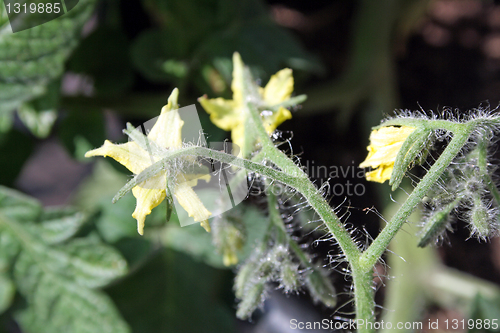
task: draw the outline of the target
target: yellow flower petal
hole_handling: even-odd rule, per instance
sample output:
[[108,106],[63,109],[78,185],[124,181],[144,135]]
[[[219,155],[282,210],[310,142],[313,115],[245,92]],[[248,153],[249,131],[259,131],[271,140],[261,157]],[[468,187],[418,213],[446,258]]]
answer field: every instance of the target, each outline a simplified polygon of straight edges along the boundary
[[239,147],[241,148],[239,149],[244,149],[244,143],[245,139],[244,130],[244,124],[242,123],[237,126],[233,128],[231,135],[232,142]]
[[[245,81],[245,66],[239,54],[234,52],[233,59],[233,78],[231,86],[233,94],[233,100],[226,100],[222,98],[208,99],[204,96],[198,99],[205,110],[210,114],[210,118],[213,123],[224,130],[232,130],[232,139],[233,143],[244,149],[245,138],[244,125],[246,115],[245,110],[244,90],[245,84],[253,84]],[[258,103],[263,107],[270,107],[279,104],[289,99],[293,91],[294,82],[291,69],[283,69],[272,76],[265,88],[258,87],[255,83],[253,88],[257,90],[261,97]],[[267,115],[263,115],[262,120],[267,132],[270,134],[284,121],[291,118],[291,112],[282,106],[276,111],[264,111],[270,113]]]
[[244,79],[244,75],[245,67],[243,62],[239,53],[235,52],[233,55],[233,68],[231,88],[233,93],[233,101],[238,105],[242,105],[245,103],[244,96],[244,86],[245,84]]
[[263,123],[265,128],[268,133],[268,134],[272,134],[277,127],[286,120],[292,118],[292,116],[291,112],[287,109],[283,107],[280,107],[277,111],[268,116],[264,116],[263,119]]
[[210,114],[210,118],[213,123],[220,128],[227,131],[231,130],[240,124],[241,120],[241,116],[238,111],[238,107],[233,100],[226,100],[222,98],[208,99],[204,96],[198,99],[203,108]]
[[366,173],[366,178],[368,181],[372,181],[382,183],[391,178],[391,176],[393,169],[393,165],[384,165],[372,171]]
[[[145,220],[146,216],[150,214],[152,209],[158,206],[166,197],[165,182],[161,183],[161,179],[165,180],[165,173],[161,173],[141,184],[143,187],[139,186],[135,186],[132,190],[133,195],[136,197],[137,201],[136,207],[132,215],[137,220],[138,226],[138,234],[143,235]],[[155,182],[158,186],[154,187]]]
[[369,152],[367,158],[360,165],[360,167],[371,167],[375,170],[366,173],[367,180],[383,183],[391,178],[391,176],[397,155],[407,137],[416,129],[414,127],[404,126],[399,127],[387,126],[373,131],[370,135],[370,144],[367,148]]
[[294,88],[294,81],[291,69],[284,69],[271,76],[270,80],[265,87],[263,91],[263,97],[265,102],[270,106],[278,104],[290,98]]
[[168,104],[162,108],[161,113],[152,129],[148,135],[148,139],[153,140],[158,145],[164,148],[182,148],[182,140],[181,131],[184,123],[181,119],[178,112],[178,106],[177,102],[178,96],[178,90],[174,89],[168,100]]
[[205,207],[194,191],[191,187],[187,182],[182,182],[176,185],[174,193],[179,203],[188,213],[189,217],[193,217],[195,222],[202,222],[202,226],[206,229],[209,228],[208,222],[204,222],[206,220],[212,215]]
[[110,157],[114,159],[135,174],[138,174],[151,165],[151,159],[149,154],[134,142],[130,142],[123,144],[112,144],[109,140],[105,140],[104,145],[99,148],[89,151],[85,155],[85,157],[99,156]]
[[390,162],[394,162],[399,151],[404,141],[403,142],[399,142],[388,145],[375,148],[372,147],[366,159],[360,165],[360,167],[376,167],[382,164]]
[[396,126],[387,126],[381,128],[377,130],[373,130],[370,136],[370,145],[375,147],[379,147],[395,143],[404,141],[415,129],[414,127],[406,126],[394,127]]

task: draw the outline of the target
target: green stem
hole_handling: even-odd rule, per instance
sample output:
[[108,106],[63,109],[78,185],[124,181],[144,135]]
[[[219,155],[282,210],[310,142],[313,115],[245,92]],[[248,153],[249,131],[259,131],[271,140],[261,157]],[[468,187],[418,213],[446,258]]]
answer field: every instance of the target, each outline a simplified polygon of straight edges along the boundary
[[408,198],[366,251],[360,256],[360,264],[365,272],[369,272],[382,255],[395,235],[406,221],[408,217],[414,209],[421,201],[430,188],[434,186],[445,169],[459,153],[471,134],[475,127],[470,123],[460,124],[460,129],[455,132],[453,138],[446,148],[424,177],[413,191]]
[[[296,184],[284,183],[291,186],[300,192],[326,225],[329,231],[336,240],[351,266],[355,291],[356,319],[372,322],[374,317],[374,300],[372,286],[372,278],[371,274],[365,274],[359,267],[358,263],[361,252],[360,251],[340,220],[318,190],[311,182],[305,172],[300,168],[280,150],[276,147],[270,138],[262,122],[259,111],[255,105],[250,102],[246,104],[246,112],[250,117],[253,122],[253,125],[262,146],[262,150],[266,154],[266,158],[272,162],[281,169],[284,173],[295,176]],[[369,332],[361,328],[360,332]],[[300,260],[307,260],[306,256]],[[302,251],[294,251],[297,253],[302,253]]]
[[354,288],[355,309],[358,333],[367,333],[374,332],[370,324],[374,323],[375,315],[375,307],[373,283],[373,279],[372,270],[365,272],[359,269],[359,265],[351,263]]
[[[367,250],[361,254],[357,263],[351,263],[355,290],[356,318],[359,322],[365,323],[369,321],[373,322],[375,306],[374,299],[374,294],[372,286],[372,270],[377,261],[379,260],[396,234],[400,229],[414,209],[421,201],[430,188],[434,186],[445,169],[459,153],[471,134],[475,127],[474,124],[468,123],[464,124],[452,123],[446,123],[448,129],[454,129],[454,137],[446,148],[424,177],[382,231],[376,238]],[[374,331],[370,327],[359,325],[357,330],[361,333],[368,333]]]

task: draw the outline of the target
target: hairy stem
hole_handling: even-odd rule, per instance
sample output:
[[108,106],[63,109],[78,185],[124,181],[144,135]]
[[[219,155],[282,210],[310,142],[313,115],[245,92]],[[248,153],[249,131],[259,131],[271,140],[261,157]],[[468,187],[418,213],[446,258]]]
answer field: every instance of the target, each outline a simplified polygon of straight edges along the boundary
[[406,221],[408,217],[430,189],[439,179],[445,169],[459,153],[475,127],[471,123],[466,123],[461,125],[459,130],[454,133],[454,137],[440,156],[427,173],[393,217],[388,223],[366,251],[360,256],[360,265],[366,272],[370,271],[382,255],[395,235]]

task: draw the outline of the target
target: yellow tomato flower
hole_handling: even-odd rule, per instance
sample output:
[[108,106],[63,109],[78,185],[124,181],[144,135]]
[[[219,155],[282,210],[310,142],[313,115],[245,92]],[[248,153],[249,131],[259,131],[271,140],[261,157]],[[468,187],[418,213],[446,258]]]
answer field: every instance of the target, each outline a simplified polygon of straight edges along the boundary
[[[233,93],[233,100],[227,100],[222,98],[208,99],[204,96],[199,98],[199,102],[210,115],[211,121],[217,126],[227,131],[232,131],[232,142],[242,148],[244,145],[244,139],[245,135],[244,130],[245,116],[244,111],[246,102],[244,92],[244,65],[238,52],[233,55],[233,78],[231,86]],[[294,83],[291,69],[283,69],[272,76],[268,83],[264,88],[258,87],[259,94],[261,99],[260,103],[265,107],[271,107],[281,103],[289,99],[293,91]],[[283,122],[292,117],[291,112],[287,109],[283,107],[279,107],[277,111],[264,111],[261,115],[262,120],[266,130],[270,134]]]
[[[160,115],[146,138],[158,147],[171,151],[182,147],[181,129],[184,123],[179,116],[177,100],[179,91],[175,88],[168,100],[168,104],[163,107]],[[136,142],[132,141],[122,144],[114,144],[106,140],[103,146],[85,153],[85,157],[100,156],[111,157],[126,167],[132,172],[137,175],[163,157],[149,152],[140,147]],[[145,217],[150,214],[152,209],[159,205],[166,197],[166,185],[167,171],[162,171],[151,178],[134,187],[132,191],[138,202],[132,215],[137,221],[139,234],[143,235]],[[195,221],[200,223],[206,230],[210,231],[208,219],[211,214],[204,206],[192,188],[197,185],[197,178],[210,179],[208,174],[204,176],[184,174],[180,171],[173,177],[168,178],[173,181],[173,192],[179,203]]]
[[375,169],[366,173],[367,180],[382,183],[390,179],[393,169],[396,157],[403,144],[406,139],[415,129],[414,127],[406,126],[397,127],[391,126],[386,126],[377,130],[373,130],[370,135],[370,144],[367,148],[369,152],[365,160],[360,165],[361,168],[370,167]]

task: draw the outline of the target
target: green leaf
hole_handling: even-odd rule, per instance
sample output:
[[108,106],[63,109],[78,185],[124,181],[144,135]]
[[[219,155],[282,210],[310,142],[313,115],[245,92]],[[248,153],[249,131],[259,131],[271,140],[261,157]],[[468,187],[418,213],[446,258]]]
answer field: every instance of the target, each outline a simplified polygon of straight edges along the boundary
[[19,117],[29,130],[36,136],[40,138],[44,138],[48,136],[57,117],[57,110],[60,93],[60,80],[55,80],[47,85],[47,90],[45,94],[28,102],[24,102],[18,109],[18,113]]
[[84,238],[72,238],[84,223],[83,214],[70,209],[53,209],[41,212],[41,206],[35,200],[9,189],[0,186],[0,258],[4,272],[13,282],[16,288],[26,301],[25,305],[14,313],[24,332],[110,332],[117,333],[128,332],[128,328],[107,296],[96,288],[105,286],[126,272],[126,263],[117,250],[101,242],[97,236],[89,235]]
[[231,63],[232,54],[237,50],[250,66],[256,77],[266,79],[285,66],[305,72],[322,73],[323,69],[316,59],[304,49],[291,34],[268,18],[268,11],[263,1],[247,0],[235,2],[230,0],[196,0],[187,2],[179,0],[170,1],[156,0],[145,1],[145,7],[159,24],[162,29],[153,29],[145,32],[135,40],[131,51],[134,65],[148,78],[152,80],[185,84],[181,79],[188,77],[201,91],[206,92],[207,87],[219,96],[228,85],[221,82],[224,77],[229,84],[231,75],[226,65]]
[[255,77],[259,77],[265,81],[273,74],[285,66],[306,72],[321,73],[323,69],[315,58],[304,50],[297,40],[287,31],[269,21],[261,20],[256,22],[252,21],[246,22],[237,30],[225,31],[213,34],[207,38],[201,48],[207,50],[207,55],[209,59],[214,59],[214,65],[218,65],[215,61],[216,59],[225,58],[231,59],[234,50],[237,50],[241,55],[245,63],[249,65]]
[[[11,113],[4,112],[0,112],[0,133],[7,132],[12,126],[14,120],[13,118],[13,114]],[[1,136],[0,138],[1,140]]]
[[33,227],[38,234],[38,235],[45,243],[53,245],[62,243],[66,241],[77,233],[86,221],[86,218],[83,213],[77,211],[71,208],[48,208],[41,213],[38,223],[33,223]]
[[76,194],[74,203],[81,208],[92,212],[100,208],[104,197],[109,195],[112,196],[123,186],[123,183],[127,181],[127,176],[115,170],[108,161],[100,159],[95,162],[95,163],[92,175],[82,182]]
[[23,103],[18,110],[18,114],[21,120],[32,133],[39,138],[43,138],[47,137],[57,117],[57,113],[55,109],[47,110],[39,110],[35,109],[31,103]]
[[[110,195],[102,197],[102,204],[100,207],[101,212],[95,223],[99,232],[106,241],[110,243],[113,243],[125,237],[138,237],[137,226],[137,221],[132,216],[132,214],[136,204],[136,200],[130,192],[120,201],[113,204],[112,201],[113,195]],[[151,214],[147,219],[147,226],[150,227],[151,218]],[[160,208],[153,210],[152,214],[157,213]]]
[[[77,192],[75,203],[80,207],[90,212],[98,214],[95,219],[96,226],[101,236],[109,243],[113,243],[125,237],[133,237],[137,236],[137,221],[131,216],[135,206],[135,199],[131,193],[126,196],[115,204],[112,204],[112,199],[114,195],[127,180],[127,177],[117,171],[106,161],[98,160],[95,165],[92,175],[83,182]],[[148,225],[151,219],[149,216],[147,221]],[[158,210],[152,210],[154,214]]]
[[43,275],[39,277],[36,292],[27,299],[30,305],[27,309],[19,312],[16,317],[24,332],[50,332],[59,333],[68,332],[79,333],[108,332],[113,333],[130,332],[127,326],[120,318],[118,312],[110,299],[100,291],[82,288],[78,285],[55,276]]
[[42,206],[38,201],[17,191],[1,186],[0,187],[0,212],[4,217],[23,222],[37,220],[42,211]]
[[185,253],[200,261],[214,267],[223,268],[222,256],[218,254],[216,249],[212,243],[211,235],[208,233],[197,223],[183,227],[181,227],[175,223],[169,223],[169,224],[165,231],[163,242],[165,245],[171,248]]
[[25,102],[29,101],[46,93],[48,84],[63,73],[65,61],[77,44],[82,27],[92,12],[96,0],[80,0],[77,6],[66,14],[46,23],[13,34],[7,26],[9,21],[2,20],[3,24],[0,29],[0,114],[9,113],[18,108]]

